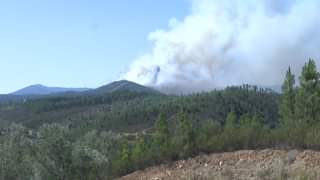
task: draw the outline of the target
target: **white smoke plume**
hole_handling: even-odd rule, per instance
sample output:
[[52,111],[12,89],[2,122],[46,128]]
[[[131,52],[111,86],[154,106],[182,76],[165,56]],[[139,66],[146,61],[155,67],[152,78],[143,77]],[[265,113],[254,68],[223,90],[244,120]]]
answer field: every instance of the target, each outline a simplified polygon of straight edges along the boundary
[[174,19],[170,20],[169,28],[165,30],[157,30],[149,34],[149,40],[155,42],[152,51],[135,60],[125,76],[126,79],[171,92],[189,92],[204,91],[231,85],[237,85],[245,83],[254,84],[265,86],[280,85],[283,79],[285,71],[290,65],[296,73],[299,73],[302,66],[310,57],[314,58],[320,67],[320,0],[193,0],[191,13],[181,21]]

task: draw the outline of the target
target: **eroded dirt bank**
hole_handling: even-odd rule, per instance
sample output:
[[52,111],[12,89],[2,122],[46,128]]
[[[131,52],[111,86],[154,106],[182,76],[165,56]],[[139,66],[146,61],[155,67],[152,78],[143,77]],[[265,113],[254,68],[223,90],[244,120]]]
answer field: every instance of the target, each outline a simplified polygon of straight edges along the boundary
[[293,150],[289,151],[279,150],[268,150],[249,150],[224,153],[219,153],[208,155],[201,155],[191,159],[179,161],[159,166],[148,168],[142,171],[138,171],[118,179],[121,180],[199,180],[216,180],[229,180],[233,179],[240,180],[251,180],[259,179],[264,180],[283,179],[320,180],[320,152],[307,150],[303,151]]

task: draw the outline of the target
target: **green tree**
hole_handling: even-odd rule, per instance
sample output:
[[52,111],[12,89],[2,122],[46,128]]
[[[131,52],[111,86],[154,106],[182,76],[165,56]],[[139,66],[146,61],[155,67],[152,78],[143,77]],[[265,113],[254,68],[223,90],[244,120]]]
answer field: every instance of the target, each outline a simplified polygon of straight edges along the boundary
[[127,142],[125,142],[122,147],[121,154],[121,159],[123,163],[126,167],[126,169],[125,167],[126,171],[129,171],[130,168],[129,168],[131,161],[131,154],[129,146]]
[[238,132],[238,136],[236,136],[240,138],[242,148],[248,149],[249,148],[255,148],[261,146],[260,143],[262,143],[260,138],[263,132],[262,123],[262,119],[257,116],[255,116],[251,117],[247,115],[244,115],[240,117],[240,126]]
[[309,59],[309,61],[304,65],[300,78],[299,77],[300,83],[300,88],[299,88],[296,100],[296,107],[295,109],[297,117],[299,120],[308,124],[312,124],[320,121],[320,83],[319,81],[320,75],[317,71],[317,69],[315,61],[311,59]]
[[224,130],[222,138],[224,138],[220,141],[223,141],[222,149],[232,150],[240,148],[239,147],[239,136],[237,136],[238,130],[238,126],[236,114],[233,112],[231,112],[227,115],[224,127]]
[[82,180],[86,180],[101,179],[107,176],[106,172],[109,165],[108,152],[111,141],[110,139],[103,134],[105,133],[100,134],[95,131],[90,131],[76,141],[73,145],[72,155],[73,163],[73,170],[75,179]]
[[289,67],[286,74],[284,82],[282,86],[282,95],[280,107],[280,112],[281,120],[280,118],[281,125],[286,126],[292,125],[293,121],[294,123],[295,107],[296,90],[295,87],[295,76],[292,74],[291,69],[290,67]]
[[37,144],[38,148],[37,153],[37,158],[43,169],[41,175],[43,179],[54,180],[65,180],[72,179],[73,174],[72,169],[73,171],[72,162],[72,143],[69,138],[70,133],[70,129],[61,125],[55,124],[48,125],[43,125],[39,131],[39,136]]
[[155,124],[155,128],[153,136],[154,145],[155,145],[158,150],[159,148],[159,157],[168,155],[170,147],[170,132],[168,127],[168,123],[166,119],[163,114],[160,114]]
[[232,130],[236,128],[237,126],[237,118],[235,113],[233,112],[229,112],[231,113],[228,113],[225,123],[225,129],[228,130]]
[[29,155],[31,154],[30,149],[32,145],[31,140],[26,136],[28,131],[28,130],[20,125],[13,124],[8,128],[6,133],[1,133],[0,138],[0,180],[8,180],[6,179],[14,180],[18,180],[31,179],[34,175],[34,166],[35,160]]
[[192,124],[189,118],[187,118],[187,114],[182,111],[178,114],[177,118],[178,122],[177,123],[177,127],[174,140],[175,147],[178,152],[179,150],[179,153],[178,153],[180,157],[186,157],[192,155],[196,149],[195,136],[195,132],[193,128]]
[[148,157],[147,146],[144,138],[143,137],[139,137],[132,151],[132,161],[134,162],[135,166],[135,168],[139,169],[143,167],[144,163],[145,164],[147,160],[148,162]]
[[203,122],[200,127],[200,128],[197,129],[197,134],[196,132],[197,137],[196,141],[198,149],[203,152],[211,152],[214,150],[219,149],[219,143],[216,142],[216,141],[222,133],[222,129],[223,130],[220,125],[216,122],[212,120],[204,122]]
[[128,140],[124,139],[120,140],[122,141],[120,147],[119,146],[119,151],[116,156],[117,156],[113,162],[112,169],[113,167],[113,174],[116,175],[120,176],[126,174],[132,170],[133,169],[132,167],[131,150],[129,145]]

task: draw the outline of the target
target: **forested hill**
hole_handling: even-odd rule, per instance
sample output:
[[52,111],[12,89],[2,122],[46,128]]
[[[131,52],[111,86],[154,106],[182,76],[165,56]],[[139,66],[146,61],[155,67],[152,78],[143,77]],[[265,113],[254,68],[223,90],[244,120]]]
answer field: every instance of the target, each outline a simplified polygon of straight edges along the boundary
[[[274,126],[278,119],[277,108],[279,95],[271,90],[264,89],[260,89],[255,86],[244,85],[240,87],[230,87],[223,90],[218,90],[207,93],[202,93],[185,96],[164,95],[152,90],[135,92],[137,91],[119,90],[109,93],[99,93],[95,95],[49,97],[26,101],[26,102],[0,106],[0,120],[7,125],[10,122],[22,123],[28,127],[38,127],[45,123],[62,123],[78,127],[93,129],[126,130],[130,131],[141,130],[151,127],[160,113],[165,114],[173,120],[177,113],[183,108],[194,121],[216,121],[222,125],[227,114],[232,111],[236,113],[239,117],[245,114],[252,116],[259,116],[265,120],[266,125]],[[124,86],[118,86],[110,89],[118,89]]]
[[89,94],[94,94],[99,95],[109,93],[117,92],[122,91],[126,91],[142,93],[148,93],[159,94],[161,93],[149,87],[146,87],[136,83],[125,80],[119,80],[121,81],[116,81],[104,86],[102,86],[94,90],[87,92]]
[[94,89],[84,88],[69,88],[53,87],[49,87],[41,85],[32,85],[21,89],[9,94],[4,94],[0,95],[0,104],[23,102],[30,100],[45,98],[60,97],[71,96],[75,96],[79,97],[84,96],[95,96],[124,91],[144,93],[160,94],[160,92],[149,87],[146,87],[136,83],[124,80],[116,81],[111,83]]

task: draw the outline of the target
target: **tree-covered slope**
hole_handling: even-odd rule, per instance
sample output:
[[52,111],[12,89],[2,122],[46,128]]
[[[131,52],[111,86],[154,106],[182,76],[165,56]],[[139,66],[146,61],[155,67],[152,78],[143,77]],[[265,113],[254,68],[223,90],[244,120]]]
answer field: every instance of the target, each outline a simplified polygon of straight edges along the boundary
[[192,116],[194,121],[199,121],[214,120],[222,124],[228,112],[233,111],[239,116],[246,114],[257,115],[263,117],[268,125],[275,125],[277,118],[278,94],[268,90],[256,88],[258,87],[245,85],[240,87],[231,87],[224,90],[218,90],[207,93],[203,93],[184,96],[178,96],[164,95],[156,93],[122,91],[93,96],[87,95],[70,97],[66,96],[58,97],[50,97],[32,100],[25,102],[0,106],[0,121],[21,123],[30,127],[36,127],[40,126],[44,123],[61,122],[75,126],[87,126],[92,128],[105,129],[139,129],[143,129],[152,126],[159,113],[164,113],[169,117],[173,118],[183,107],[189,115]]
[[135,92],[142,93],[161,93],[149,87],[143,86],[139,84],[130,81],[124,80],[120,80],[122,81],[116,81],[104,86],[102,86],[96,89],[89,92],[87,93],[91,94],[95,94],[99,95],[103,94],[116,92],[123,91]]

